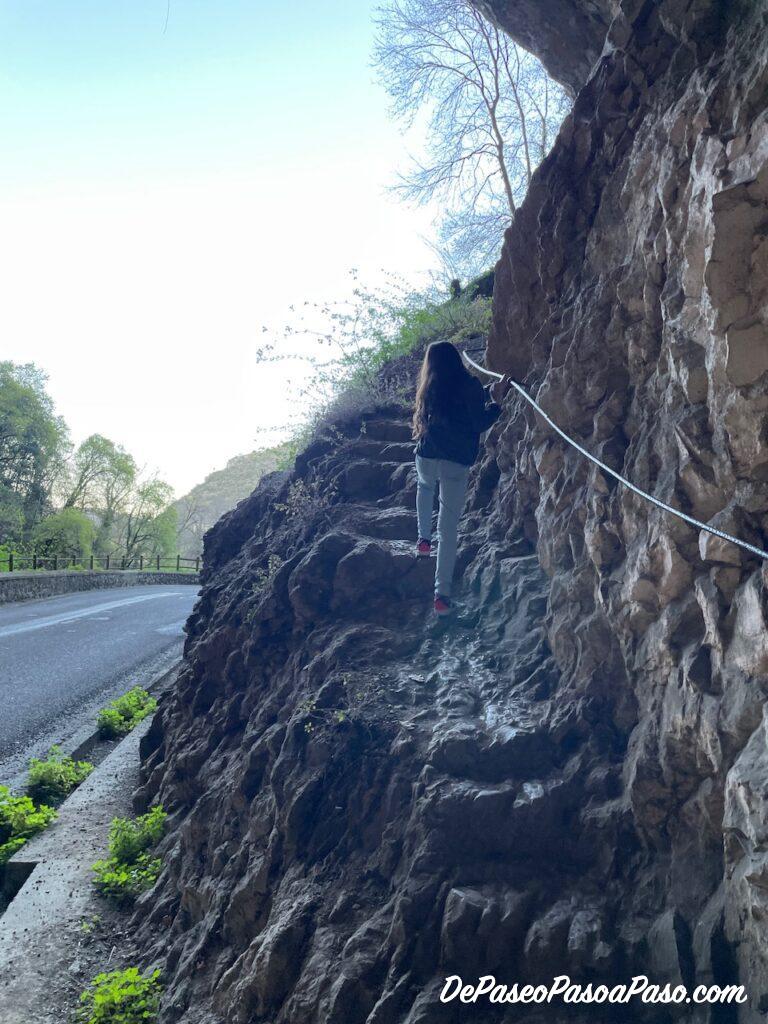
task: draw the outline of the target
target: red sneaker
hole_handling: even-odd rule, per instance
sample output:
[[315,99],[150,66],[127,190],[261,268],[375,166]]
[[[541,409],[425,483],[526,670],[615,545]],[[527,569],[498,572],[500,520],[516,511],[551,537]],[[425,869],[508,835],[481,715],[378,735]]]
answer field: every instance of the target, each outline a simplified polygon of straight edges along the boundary
[[451,613],[452,608],[450,598],[437,594],[439,595],[435,595],[434,604],[434,611],[439,616],[445,616]]
[[422,538],[418,540],[417,547],[417,557],[428,557],[431,553],[431,541]]

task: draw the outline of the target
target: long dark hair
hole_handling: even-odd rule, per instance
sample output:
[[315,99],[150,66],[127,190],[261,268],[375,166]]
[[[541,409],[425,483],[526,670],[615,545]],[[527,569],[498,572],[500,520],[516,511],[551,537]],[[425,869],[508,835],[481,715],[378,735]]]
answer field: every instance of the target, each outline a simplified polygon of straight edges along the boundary
[[429,419],[437,420],[450,419],[457,405],[465,399],[472,376],[465,368],[458,350],[453,344],[447,341],[438,341],[430,344],[427,348],[421,368],[416,395],[413,422],[413,437],[418,440],[425,434]]

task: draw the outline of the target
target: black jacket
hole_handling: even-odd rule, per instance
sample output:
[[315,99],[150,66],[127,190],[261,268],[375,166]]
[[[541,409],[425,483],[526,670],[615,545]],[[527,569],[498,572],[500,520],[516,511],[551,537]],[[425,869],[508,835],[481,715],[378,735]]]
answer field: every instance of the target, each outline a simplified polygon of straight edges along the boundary
[[418,440],[415,453],[424,458],[444,459],[468,466],[473,465],[478,453],[480,435],[490,428],[500,415],[501,407],[490,399],[489,395],[476,378],[472,377],[465,398],[456,404],[455,411],[450,418],[442,419],[428,413],[426,433]]

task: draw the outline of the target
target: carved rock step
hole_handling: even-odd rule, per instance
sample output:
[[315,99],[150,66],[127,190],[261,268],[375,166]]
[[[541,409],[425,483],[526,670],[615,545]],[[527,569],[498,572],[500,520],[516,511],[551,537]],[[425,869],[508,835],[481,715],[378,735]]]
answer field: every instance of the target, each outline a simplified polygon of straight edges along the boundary
[[355,530],[363,535],[376,539],[414,542],[416,538],[417,527],[416,514],[414,508],[399,505],[378,510],[361,511],[360,515],[353,520]]
[[288,581],[289,596],[294,612],[299,618],[315,620],[328,616],[365,619],[375,618],[384,619],[399,614],[399,602],[422,599],[427,603],[433,584],[434,560],[415,557],[413,541],[360,538],[347,533],[335,532],[324,536],[295,567]]
[[406,485],[413,466],[400,462],[375,462],[365,459],[359,459],[349,463],[345,463],[335,478],[335,483],[340,496],[347,499],[374,501],[386,498],[401,491]]
[[412,430],[410,422],[406,420],[371,419],[366,421],[364,431],[365,436],[371,439],[393,443],[404,443],[412,440]]
[[390,463],[395,462],[412,464],[414,460],[414,442],[390,442],[368,438],[364,435],[345,445],[344,450],[345,457],[352,458],[361,458]]

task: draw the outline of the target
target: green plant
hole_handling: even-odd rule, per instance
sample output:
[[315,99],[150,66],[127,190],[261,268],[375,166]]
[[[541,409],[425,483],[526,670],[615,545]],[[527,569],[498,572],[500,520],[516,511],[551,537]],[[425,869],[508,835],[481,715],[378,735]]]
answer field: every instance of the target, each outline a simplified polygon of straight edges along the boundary
[[285,513],[286,519],[290,519],[300,514],[302,510],[306,507],[309,501],[309,492],[307,486],[303,480],[296,480],[289,485],[288,492],[285,502],[275,504],[275,510]]
[[159,876],[162,867],[160,859],[147,853],[138,856],[133,864],[124,864],[113,858],[94,862],[95,884],[100,893],[121,905],[132,902],[138,896],[152,887]]
[[[304,730],[308,735],[315,731],[315,723],[332,722],[339,726],[353,718],[353,708],[338,706],[334,707],[318,708],[316,698],[308,698],[298,704],[298,709],[306,718],[304,725]],[[342,678],[342,683],[346,689],[348,685],[348,678],[345,674]]]
[[78,1024],[152,1024],[157,1020],[162,989],[159,970],[143,976],[136,966],[97,975],[80,997],[81,1004],[76,1017]]
[[400,333],[400,344],[406,352],[418,346],[440,339],[452,340],[456,344],[474,335],[487,333],[490,329],[492,317],[491,299],[482,297],[471,301],[460,299],[442,303],[433,303],[411,312],[404,318]]
[[332,483],[321,488],[316,480],[308,485],[300,479],[292,482],[289,486],[285,501],[274,505],[275,510],[284,513],[286,520],[291,520],[325,507],[331,504],[337,497],[337,486]]
[[155,711],[158,702],[140,687],[136,686],[110,703],[110,705],[99,712],[97,723],[101,738],[116,738],[126,735],[147,716]]
[[156,844],[163,835],[167,814],[161,805],[156,805],[149,812],[132,820],[118,818],[114,819],[110,827],[109,846],[110,854],[125,863],[131,863],[141,854]]
[[95,884],[101,893],[121,903],[129,902],[154,885],[161,870],[161,860],[149,852],[162,836],[167,815],[159,804],[145,814],[133,820],[116,818],[111,823],[109,835],[109,858],[94,862]]
[[85,513],[73,507],[67,507],[46,517],[34,528],[33,541],[37,554],[46,557],[58,556],[68,560],[87,560],[91,553],[95,531],[93,523]]
[[[255,600],[246,613],[245,620],[248,624],[252,624],[258,608],[260,595],[271,583],[284,563],[284,559],[276,554],[270,554],[265,565],[257,570],[251,589],[251,595]],[[283,510],[287,506],[282,506]]]
[[[276,554],[270,554],[265,565],[257,570],[251,592],[255,595],[259,594],[264,588],[270,584],[284,563],[284,559],[280,556]],[[286,506],[280,506],[284,510]]]
[[[297,453],[318,437],[329,438],[340,423],[354,423],[378,408],[411,403],[413,367],[399,365],[397,361],[439,338],[459,343],[472,336],[487,333],[491,323],[491,301],[473,281],[458,297],[445,299],[433,288],[417,291],[392,274],[378,289],[365,288],[352,270],[353,286],[349,299],[325,303],[305,302],[301,310],[292,309],[295,321],[284,328],[282,338],[266,345],[256,353],[259,361],[299,360],[313,369],[298,395],[307,401],[308,410],[285,445],[285,458],[282,464],[286,469]],[[317,348],[307,350],[307,340],[314,341]],[[302,340],[301,350],[296,347],[295,340]]]
[[[293,350],[280,355],[274,342],[266,345],[256,354],[261,361],[298,360],[306,363],[314,370],[300,391],[300,397],[309,399],[309,421],[301,424],[290,446],[293,451],[309,441],[320,423],[327,429],[330,420],[327,413],[344,393],[350,391],[370,402],[377,399],[381,386],[377,373],[385,363],[408,350],[409,341],[401,338],[401,327],[412,313],[432,301],[431,294],[416,291],[394,275],[389,275],[384,284],[376,289],[367,288],[360,281],[356,270],[351,270],[352,288],[348,298],[324,303],[305,302],[300,310],[290,308],[295,317],[283,330],[282,342],[289,342]],[[308,351],[305,340],[312,340],[318,347]],[[293,343],[301,339],[300,350]]]
[[7,786],[0,785],[0,864],[7,862],[13,854],[25,844],[27,840],[47,827],[57,816],[56,811],[47,805],[36,806],[30,796],[13,796]]
[[47,378],[45,373],[32,363],[20,364],[0,359],[0,443],[2,466],[0,477],[0,538],[17,554],[21,554],[36,525],[52,504],[52,485],[59,482],[69,446],[68,431],[63,419],[55,414],[53,402],[47,391]]
[[75,762],[71,757],[63,756],[58,746],[52,746],[45,760],[34,758],[30,761],[27,787],[27,792],[32,799],[38,803],[49,803],[63,799],[79,785],[93,771],[94,766],[86,761]]

